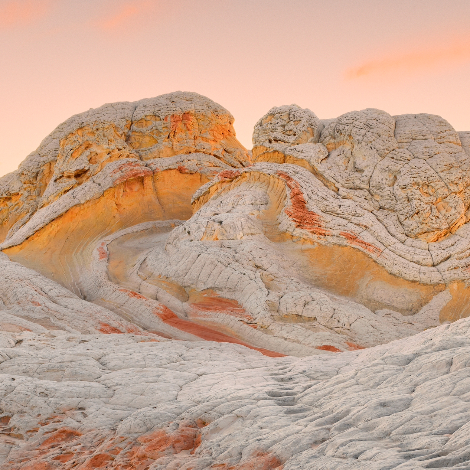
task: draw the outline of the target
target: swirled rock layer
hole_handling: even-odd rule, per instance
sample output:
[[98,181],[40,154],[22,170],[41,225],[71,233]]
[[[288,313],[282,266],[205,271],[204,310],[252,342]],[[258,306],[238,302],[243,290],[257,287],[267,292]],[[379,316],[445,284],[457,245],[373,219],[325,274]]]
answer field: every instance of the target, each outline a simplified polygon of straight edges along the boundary
[[73,117],[58,127],[15,171],[0,180],[0,466],[10,470],[92,469],[187,470],[217,469],[236,470],[467,468],[470,464],[468,396],[470,287],[470,132],[457,132],[441,117],[427,114],[394,116],[374,108],[347,113],[335,119],[323,120],[296,105],[274,107],[255,126],[251,154],[236,140],[232,115],[219,104],[194,93],[178,92],[132,103],[112,103]]

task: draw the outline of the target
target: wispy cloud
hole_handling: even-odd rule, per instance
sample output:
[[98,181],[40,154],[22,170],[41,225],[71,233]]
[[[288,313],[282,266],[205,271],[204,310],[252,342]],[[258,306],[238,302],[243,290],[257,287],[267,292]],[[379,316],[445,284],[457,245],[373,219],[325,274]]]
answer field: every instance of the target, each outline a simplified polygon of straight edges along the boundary
[[434,40],[426,47],[409,51],[397,52],[388,54],[381,58],[370,60],[351,68],[346,71],[346,77],[351,80],[369,77],[383,77],[395,75],[411,75],[420,72],[468,63],[470,63],[470,37],[461,37],[445,43],[436,44]]
[[155,12],[158,5],[158,0],[125,0],[127,1],[117,3],[115,8],[111,9],[96,22],[97,26],[101,29],[107,31],[114,31],[124,27],[134,20],[143,18],[146,15]]
[[29,25],[44,17],[50,10],[56,0],[0,0],[0,29],[11,28]]

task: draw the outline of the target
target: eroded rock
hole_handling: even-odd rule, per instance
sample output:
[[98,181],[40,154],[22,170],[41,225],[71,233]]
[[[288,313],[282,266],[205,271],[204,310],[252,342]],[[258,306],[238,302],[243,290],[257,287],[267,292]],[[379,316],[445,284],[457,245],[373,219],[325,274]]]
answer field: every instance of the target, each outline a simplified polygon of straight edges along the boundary
[[375,108],[351,112],[326,121],[295,105],[272,108],[255,126],[252,157],[236,140],[229,111],[197,94],[179,92],[133,103],[116,103],[72,117],[46,138],[17,171],[0,179],[0,378],[0,466],[12,470],[44,470],[76,468],[159,469],[374,469],[465,468],[469,465],[468,391],[470,288],[469,174],[470,132],[457,132],[442,118],[428,114],[392,116]]
[[242,167],[249,162],[248,154],[242,145],[237,141],[233,127],[233,116],[224,108],[209,99],[195,93],[177,92],[132,103],[127,102],[110,104],[74,116],[58,126],[20,166],[18,170],[0,179],[0,219],[3,238],[9,238],[32,217],[37,210],[57,200],[63,195],[87,182],[102,171],[109,163],[129,159],[146,162],[157,159],[185,154],[201,154],[212,156],[223,165]]

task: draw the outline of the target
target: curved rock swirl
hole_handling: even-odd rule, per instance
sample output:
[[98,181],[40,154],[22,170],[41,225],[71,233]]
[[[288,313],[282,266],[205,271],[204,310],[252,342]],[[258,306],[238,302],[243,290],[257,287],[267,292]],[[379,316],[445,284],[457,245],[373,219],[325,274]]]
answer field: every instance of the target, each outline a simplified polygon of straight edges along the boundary
[[[193,93],[175,93],[135,103],[121,103],[110,105],[75,116],[57,128],[22,165],[17,172],[3,178],[3,228],[11,227],[1,247],[11,258],[61,284],[83,299],[106,307],[140,328],[166,336],[195,340],[195,336],[164,324],[155,312],[165,310],[165,306],[155,301],[145,315],[137,295],[133,298],[124,289],[111,289],[92,268],[95,245],[103,237],[136,224],[157,220],[188,219],[192,212],[190,200],[196,189],[222,170],[249,164],[249,155],[236,139],[232,125],[233,117],[225,109],[208,99]],[[59,328],[61,324],[56,315],[41,307],[49,322]],[[45,182],[41,179],[46,167],[54,169]],[[25,211],[29,214],[13,224],[18,213]],[[26,177],[34,180],[35,186],[23,184]],[[5,291],[15,281],[6,278]],[[112,333],[114,325],[101,328]]]
[[[233,338],[258,348],[297,355],[368,347],[418,332],[442,322],[467,316],[468,244],[466,218],[469,156],[464,132],[461,139],[441,117],[426,115],[392,117],[379,109],[348,113],[335,120],[321,121],[312,112],[293,105],[273,109],[255,125],[253,157],[256,163],[250,166],[249,156],[235,140],[230,113],[198,94],[178,93],[130,104],[112,105],[74,117],[51,134],[58,142],[53,174],[33,213],[22,226],[14,226],[0,248],[12,258],[58,282],[82,298],[104,307],[142,329],[180,339],[211,338]],[[129,253],[118,240],[123,237],[135,245]],[[194,214],[186,223],[178,222],[191,216],[189,197],[193,196]],[[108,261],[107,244],[118,246]],[[3,183],[12,185],[12,176],[6,176]],[[36,154],[50,147],[45,141]],[[182,150],[189,153],[167,156]]]
[[457,133],[442,117],[427,115],[392,116],[380,110],[355,111],[331,120],[321,120],[313,113],[296,105],[273,108],[255,125],[252,155],[236,140],[231,114],[221,106],[197,94],[180,92],[134,103],[115,103],[73,117],[57,128],[15,172],[0,179],[1,264],[0,303],[0,458],[2,468],[20,470],[67,468],[222,469],[372,469],[465,468],[470,458],[468,436],[468,282],[470,274],[469,194],[470,132]]

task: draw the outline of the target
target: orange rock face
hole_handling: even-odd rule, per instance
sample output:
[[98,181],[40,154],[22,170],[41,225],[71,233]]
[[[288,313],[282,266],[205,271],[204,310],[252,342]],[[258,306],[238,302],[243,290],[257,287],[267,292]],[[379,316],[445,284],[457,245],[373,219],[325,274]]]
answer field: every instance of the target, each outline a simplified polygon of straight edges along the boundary
[[[21,244],[4,250],[10,258],[55,280],[73,291],[79,292],[75,288],[79,270],[87,261],[81,256],[91,252],[91,244],[96,240],[119,230],[139,223],[156,220],[188,219],[192,213],[191,197],[195,190],[208,180],[201,174],[182,174],[177,170],[168,170],[154,173],[149,170],[146,175],[130,166],[127,174],[118,180],[116,186],[109,189],[98,199],[94,199],[70,209],[30,237]],[[55,240],[52,249],[50,241]]]
[[70,191],[88,181],[104,169],[108,164],[124,159],[136,159],[142,161],[150,161],[161,158],[198,153],[213,157],[222,164],[241,167],[249,163],[249,157],[246,150],[236,138],[231,114],[219,105],[195,93],[175,93],[135,103],[121,103],[112,106],[108,105],[73,117],[58,127],[22,165],[0,183],[0,235],[3,239],[23,225],[40,208],[48,205]]
[[128,139],[129,146],[146,160],[168,157],[175,155],[201,152],[217,156],[223,160],[226,159],[230,164],[235,163],[242,164],[247,161],[246,152],[237,140],[233,128],[233,119],[230,115],[213,112],[209,114],[191,110],[181,114],[174,114],[163,116],[147,115],[137,121],[133,122]]

